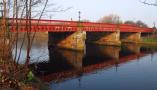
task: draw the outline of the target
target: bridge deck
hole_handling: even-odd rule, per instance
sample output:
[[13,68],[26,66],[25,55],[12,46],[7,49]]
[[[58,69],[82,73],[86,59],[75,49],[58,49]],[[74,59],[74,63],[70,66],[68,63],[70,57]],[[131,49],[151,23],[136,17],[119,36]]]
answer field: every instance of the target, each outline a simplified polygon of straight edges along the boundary
[[[62,32],[74,32],[80,30],[86,31],[89,32],[113,32],[119,30],[121,31],[119,32],[139,32],[146,33],[153,32],[153,29],[151,28],[143,28],[132,25],[122,24],[113,24],[103,23],[89,22],[85,22],[71,21],[55,20],[43,20],[31,19],[31,28],[30,28],[32,32]],[[10,27],[10,28],[12,31],[16,31],[16,22],[17,22],[19,26],[18,29],[19,30],[22,32],[25,32],[26,30],[26,24],[27,20],[25,19],[19,19],[15,20],[13,19],[9,19]]]

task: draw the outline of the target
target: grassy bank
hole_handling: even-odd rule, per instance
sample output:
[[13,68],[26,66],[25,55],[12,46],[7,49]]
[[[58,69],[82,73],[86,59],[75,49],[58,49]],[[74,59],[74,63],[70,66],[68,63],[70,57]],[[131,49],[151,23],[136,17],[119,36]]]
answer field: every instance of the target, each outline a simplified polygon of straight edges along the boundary
[[157,38],[143,38],[143,42],[157,42]]
[[157,38],[143,38],[141,43],[143,44],[150,45],[157,45]]

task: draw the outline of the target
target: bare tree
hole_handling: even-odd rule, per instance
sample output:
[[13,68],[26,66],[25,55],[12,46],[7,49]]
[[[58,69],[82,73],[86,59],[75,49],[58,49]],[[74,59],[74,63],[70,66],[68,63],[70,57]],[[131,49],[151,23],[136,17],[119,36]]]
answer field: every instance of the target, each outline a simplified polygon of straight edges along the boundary
[[8,54],[5,50],[6,50],[7,39],[6,36],[7,35],[6,30],[7,29],[6,22],[6,18],[5,18],[7,15],[6,11],[7,3],[6,5],[6,0],[2,0],[1,4],[1,6],[2,4],[1,9],[3,8],[2,12],[1,10],[2,16],[0,21],[1,21],[0,25],[1,23],[0,28],[1,28],[0,31],[0,37],[1,35],[0,41],[1,43],[0,44],[2,45],[1,49],[2,47],[2,53],[1,53],[3,58],[4,57]]
[[140,0],[140,2],[144,4],[153,6],[157,6],[157,0]]
[[[38,19],[38,23],[37,21],[36,26],[40,25],[39,24],[40,19],[42,18],[44,14],[52,12],[62,12],[70,9],[70,7],[68,8],[62,9],[64,8],[58,7],[54,4],[49,4],[48,1],[50,0],[14,0],[14,4],[9,6],[14,8],[9,10],[11,11],[9,12],[13,12],[13,14],[9,16],[13,17],[13,21],[16,25],[16,29],[15,50],[14,49],[15,53],[15,57],[14,60],[18,62],[20,58],[21,52],[21,50],[25,41],[27,41],[27,48],[26,53],[27,53],[26,57],[26,61],[25,64],[27,65],[29,62],[31,57],[30,56],[30,55],[32,44],[34,40],[36,33],[36,29],[35,32],[31,32],[31,20],[33,17]],[[19,28],[24,25],[20,23],[25,23],[25,27],[26,33],[24,34],[22,43],[20,47],[19,53],[17,54],[17,45],[19,44],[17,44],[19,36],[18,34],[19,32],[18,28]],[[22,19],[21,20],[20,22],[16,22],[18,21],[16,20],[20,18],[23,18],[25,19],[25,22],[22,21]],[[15,17],[16,19],[14,19]],[[18,57],[16,56],[18,55]],[[47,7],[48,6],[50,7]],[[37,17],[34,17],[35,16]]]
[[[35,30],[35,33],[31,32],[32,30],[32,17],[36,16],[35,18],[39,19],[38,20],[38,22],[36,24],[37,27],[40,23],[40,20],[44,14],[47,9],[48,1],[49,0],[2,0],[3,14],[3,15],[0,19],[0,60],[7,61],[7,62],[6,66],[8,65],[9,67],[5,67],[7,68],[3,70],[0,71],[8,70],[4,77],[8,77],[9,78],[11,77],[11,81],[9,80],[6,81],[10,81],[4,84],[10,86],[11,83],[9,82],[13,82],[16,80],[15,84],[16,82],[20,81],[24,81],[26,79],[29,72],[28,68],[27,68],[30,61],[31,55],[30,56],[31,51],[31,47],[35,37],[36,32]],[[26,46],[26,57],[22,57],[25,58],[25,63],[23,66],[18,64],[21,55],[21,51],[25,42]],[[22,36],[19,36],[23,34],[21,34],[20,29],[21,27],[25,29],[25,32],[22,41],[22,42],[20,45],[18,42]],[[54,7],[52,12],[57,12],[66,10],[68,9],[60,9],[56,8],[55,10]],[[5,52],[8,53],[9,51],[9,55],[15,54],[14,55],[14,57],[8,58],[6,56]],[[9,32],[9,36],[12,38],[9,38],[9,45],[7,41],[8,40],[7,35],[8,30]],[[1,46],[9,47],[9,50],[5,48],[4,48]],[[10,32],[13,28],[14,32]],[[14,76],[15,80],[13,79],[12,79]],[[1,71],[0,74],[1,76]],[[40,10],[39,8],[40,6]],[[35,11],[36,10],[38,11]]]
[[[0,21],[1,25],[0,24],[1,29],[0,32],[1,34],[3,30],[3,35],[6,35],[7,32],[9,32],[9,37],[11,37],[9,40],[9,45],[8,45],[10,49],[8,50],[11,50],[6,52],[9,52],[11,54],[13,53],[14,55],[13,60],[17,63],[18,63],[21,55],[21,51],[23,47],[24,44],[27,44],[26,57],[25,61],[26,60],[25,64],[28,64],[30,60],[30,55],[32,44],[34,40],[36,33],[36,29],[35,32],[31,32],[32,23],[31,20],[33,18],[39,19],[38,20],[36,24],[37,27],[40,23],[40,19],[48,12],[49,14],[55,12],[63,12],[70,9],[72,7],[65,8],[65,9],[60,6],[58,6],[55,4],[48,3],[48,0],[1,0],[3,1],[2,6],[4,10],[3,15],[3,16]],[[26,31],[23,36],[20,35],[22,35],[20,31],[19,32],[20,27],[26,28],[25,29]],[[23,38],[22,43],[17,43],[19,42],[19,38]],[[10,31],[13,27],[15,31],[16,30],[14,33],[10,32]],[[3,40],[4,44],[7,42],[6,38],[2,38],[5,40]],[[13,19],[8,19],[8,18],[12,18]],[[3,51],[5,51],[4,49]],[[5,56],[4,54],[3,56]]]
[[128,20],[124,22],[124,24],[135,25],[136,25],[136,22],[135,22],[131,20]]
[[130,20],[128,20],[123,23],[125,24],[134,25],[140,27],[145,27],[145,28],[149,26],[143,22],[144,21],[139,20],[135,22]]
[[111,15],[105,16],[103,17],[98,20],[98,22],[105,23],[119,24],[122,23],[122,19],[121,21],[120,18],[118,15],[114,14],[109,14]]
[[147,24],[146,25],[143,21],[139,20],[135,22],[137,23],[136,24],[137,26],[147,28],[148,27]]
[[[31,37],[32,32],[31,31],[31,23],[32,13],[34,14],[36,13],[32,11],[37,5],[42,3],[43,8],[43,10],[41,6],[39,13],[40,11],[40,15],[38,12],[39,18],[37,19],[42,19],[40,18],[44,15],[43,14],[48,2],[48,0],[3,0],[2,4],[3,10],[3,16],[0,21],[1,21],[1,28],[0,32],[4,37],[3,36],[3,41],[5,46],[7,40],[6,39],[6,35],[7,31],[11,31],[6,29],[8,28],[6,27],[10,26],[9,27],[8,29],[12,29],[10,28],[15,27],[16,31],[15,33],[9,32],[11,33],[9,33],[12,38],[10,38],[9,46],[7,47],[10,47],[10,51],[9,51],[11,54],[13,50],[14,52],[14,61],[19,61],[21,53],[21,50],[25,41],[27,40],[27,45],[28,43],[27,50],[27,55],[26,60],[27,62],[30,57],[29,54],[30,54],[31,46],[33,42],[33,38],[35,37]],[[26,35],[24,35],[24,39],[20,47],[20,51],[18,54],[18,47],[19,33],[19,29],[21,26],[24,27],[21,23],[23,23],[22,19],[21,20],[19,23],[19,18],[24,18],[26,19],[25,25]],[[8,17],[12,17],[13,19],[7,19]],[[8,51],[3,50],[3,51],[8,52]],[[9,23],[9,26],[8,23],[6,22],[10,22]],[[36,34],[32,35],[35,36],[35,35]],[[6,20],[10,20],[8,21]],[[4,54],[3,56],[5,56]]]

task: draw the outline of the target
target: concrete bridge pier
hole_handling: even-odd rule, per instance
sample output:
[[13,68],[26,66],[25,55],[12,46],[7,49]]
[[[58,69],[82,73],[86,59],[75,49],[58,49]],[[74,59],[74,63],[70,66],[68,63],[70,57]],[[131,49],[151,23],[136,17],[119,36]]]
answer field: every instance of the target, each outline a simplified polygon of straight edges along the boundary
[[49,32],[48,35],[48,43],[49,47],[56,47],[66,49],[80,51],[84,51],[85,47],[86,33],[85,31],[79,31],[75,32]]
[[121,33],[121,41],[125,43],[137,43],[141,42],[141,32],[132,32],[130,33]]
[[106,35],[105,35],[97,41],[95,42],[99,44],[110,45],[117,45],[115,46],[119,45],[117,46],[121,45],[120,38],[120,32],[118,31],[113,32],[106,33]]
[[114,32],[93,32],[95,33],[89,32],[87,34],[87,42],[90,42],[101,45],[109,45],[120,46],[121,45],[120,36],[120,31],[116,31]]

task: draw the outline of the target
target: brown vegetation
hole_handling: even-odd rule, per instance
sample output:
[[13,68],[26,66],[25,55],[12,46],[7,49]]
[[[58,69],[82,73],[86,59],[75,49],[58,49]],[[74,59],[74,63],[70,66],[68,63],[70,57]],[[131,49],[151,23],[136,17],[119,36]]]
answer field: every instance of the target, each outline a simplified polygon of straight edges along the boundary
[[104,16],[98,20],[98,22],[105,23],[119,24],[122,23],[122,20],[120,20],[120,16],[119,16],[115,14],[109,14],[111,15]]
[[128,20],[124,22],[121,20],[120,16],[119,16],[115,14],[109,14],[111,15],[104,16],[97,21],[101,23],[105,23],[118,24],[127,24],[136,26],[141,27],[147,28],[149,26],[143,22],[144,21],[138,20],[136,22],[131,20]]
[[130,20],[126,21],[125,20],[124,24],[135,25],[135,26],[147,28],[148,27],[147,24],[146,25],[143,21],[139,20],[135,22]]
[[[29,72],[28,65],[30,59],[30,55],[31,46],[33,42],[35,35],[35,33],[32,34],[30,31],[31,24],[30,20],[32,16],[32,7],[41,2],[37,2],[42,0],[12,0],[14,1],[6,0],[2,0],[3,10],[3,15],[0,19],[0,90],[39,90],[39,88],[31,83],[30,83],[33,78],[33,74]],[[20,58],[18,57],[22,54],[19,52],[19,53],[17,52],[18,46],[19,35],[18,26],[19,28],[17,21],[16,21],[20,14],[21,14],[21,16],[20,18],[24,17],[27,19],[25,27],[26,27],[26,31],[22,41],[25,42],[27,42],[27,47],[26,54],[27,52],[26,63],[23,65],[19,65],[18,62]],[[10,28],[12,24],[10,22],[9,25],[10,25],[8,29],[8,25],[7,20],[6,18],[10,15],[7,15],[11,12],[12,12],[14,20],[12,21],[15,23],[16,27],[16,32],[14,33],[10,32],[9,29]],[[39,18],[40,19],[47,4],[48,0],[45,0],[45,4],[43,10],[40,15]],[[20,51],[23,46],[23,42],[20,47]],[[10,9],[10,5],[11,6],[13,5],[12,9]],[[8,3],[8,2],[13,2],[9,4]],[[15,54],[12,56],[13,52]],[[20,10],[23,10],[21,13]]]

